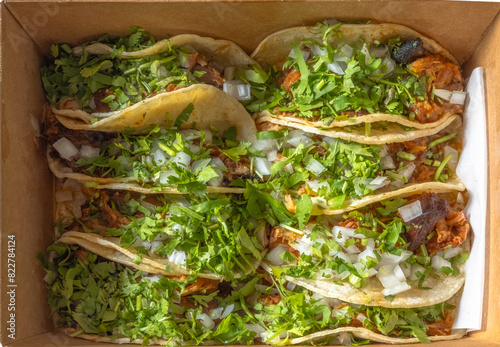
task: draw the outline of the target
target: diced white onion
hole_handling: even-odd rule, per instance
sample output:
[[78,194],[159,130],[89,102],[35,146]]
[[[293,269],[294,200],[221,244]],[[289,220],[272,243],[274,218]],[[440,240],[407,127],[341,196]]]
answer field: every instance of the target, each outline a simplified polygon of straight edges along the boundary
[[[338,335],[338,343],[341,345],[347,346],[352,344],[351,339],[351,335],[347,332],[340,332]],[[345,312],[342,314],[345,315]]]
[[64,137],[62,137],[62,138],[55,142],[54,142],[52,146],[53,146],[63,159],[67,159],[68,160],[79,153],[78,149],[75,147],[71,141]]
[[371,190],[376,190],[381,188],[385,186],[390,183],[390,182],[387,177],[383,176],[377,176],[379,177],[374,178],[371,182],[366,185],[367,188]]
[[277,144],[276,140],[272,139],[261,139],[254,141],[252,144],[252,148],[256,150],[265,152],[266,153],[277,149]]
[[398,211],[402,219],[406,222],[408,222],[422,215],[422,208],[420,200],[418,200],[409,204],[402,206],[398,209]]
[[360,253],[360,252],[359,248],[355,245],[354,244],[344,249],[348,252],[346,253],[352,254],[356,254]]
[[395,169],[396,167],[394,162],[391,156],[389,155],[385,155],[387,156],[382,157],[381,162],[382,169],[387,170]]
[[60,202],[71,201],[73,200],[73,196],[72,191],[67,189],[62,189],[64,190],[60,190],[56,191],[55,198],[56,202]]
[[431,262],[431,266],[436,270],[438,270],[442,267],[447,267],[451,268],[451,263],[447,260],[443,259],[441,256],[437,255],[436,255],[432,257]]
[[319,46],[315,44],[310,46],[310,49],[313,55],[318,56],[323,56],[327,55],[327,50],[324,48]]
[[223,312],[220,318],[223,319],[227,317],[231,314],[234,309],[234,304],[231,304],[225,307]]
[[443,156],[446,157],[449,155],[453,156],[450,159],[447,164],[452,170],[455,170],[458,164],[459,156],[459,155],[458,151],[451,147],[447,146],[445,146],[443,150]]
[[258,324],[245,324],[246,328],[250,331],[254,332],[258,335],[257,336],[262,334],[266,332],[266,330],[265,328]]
[[356,319],[362,323],[367,319],[367,317],[361,313],[358,313],[356,317]]
[[196,139],[201,138],[201,132],[195,129],[185,129],[187,130],[182,130],[179,132],[181,135],[182,139],[189,141]]
[[211,159],[207,158],[203,159],[201,159],[194,161],[192,165],[191,170],[193,173],[200,172],[211,162]]
[[408,180],[410,179],[413,174],[414,171],[416,167],[414,163],[412,162],[405,167],[405,168],[398,173],[402,175]]
[[363,46],[360,51],[364,56],[365,58],[365,63],[367,66],[370,62],[370,57],[371,57],[368,46],[365,42],[363,45]]
[[332,72],[338,75],[344,75],[345,73],[341,66],[340,66],[338,62],[327,63],[327,68]]
[[161,184],[168,184],[169,182],[169,177],[171,176],[178,177],[178,174],[173,170],[167,170],[165,171],[161,171],[159,178]]
[[448,101],[451,99],[452,93],[451,91],[444,89],[434,89],[434,95],[444,100]]
[[311,158],[311,159],[305,168],[306,170],[311,172],[318,176],[324,171],[327,169],[320,163],[320,162],[313,158]]
[[406,263],[401,263],[400,266],[403,272],[405,277],[408,278],[411,274],[411,265],[405,262]]
[[406,277],[403,271],[399,265],[396,265],[394,269],[394,273],[396,277],[400,282],[404,282],[406,281]]
[[442,252],[438,252],[437,255],[442,256],[444,255],[444,259],[449,259],[463,252],[463,251],[462,247],[456,247],[454,248],[450,248],[446,249]]
[[80,153],[81,157],[86,158],[96,157],[99,156],[100,152],[100,149],[85,145],[82,145],[80,149]]
[[450,101],[451,104],[455,104],[464,105],[465,103],[466,98],[467,94],[466,92],[458,91],[453,91],[451,96]]
[[[309,58],[310,52],[306,50],[301,50],[301,54],[302,54],[304,60],[307,60]],[[289,54],[288,56],[293,59],[295,59],[296,58],[295,51],[296,50],[292,49]]]
[[239,80],[231,80],[223,83],[223,91],[232,96],[236,99],[240,101],[249,100],[251,99],[251,91],[250,84],[246,84]]
[[268,261],[273,265],[281,265],[285,262],[284,261],[280,256],[280,255],[288,250],[289,249],[285,246],[281,244],[279,244],[279,245],[270,251],[266,256]]
[[215,320],[220,318],[223,312],[224,308],[220,307],[215,309],[214,309],[209,312],[209,316],[210,318]]
[[366,238],[366,236],[362,234],[356,234],[354,229],[339,226],[335,226],[332,230],[333,236],[334,236],[334,240],[343,246],[348,238]]
[[203,313],[202,314],[198,316],[197,320],[200,320],[201,324],[206,328],[208,329],[212,329],[215,327],[215,323],[207,314]]
[[277,150],[273,150],[267,153],[267,157],[268,161],[273,162],[276,160],[277,154]]
[[271,164],[269,160],[267,160],[267,158],[256,157],[255,159],[254,157],[254,164],[257,171],[262,175],[270,175],[271,173]]
[[184,152],[178,152],[175,157],[172,158],[172,163],[176,163],[177,164],[181,167],[185,167],[185,168],[189,167],[191,160],[191,156],[188,154]]
[[227,169],[225,165],[221,159],[216,157],[216,158],[211,159],[210,165],[215,168],[218,168],[222,170],[226,170]]
[[379,264],[381,265],[392,264],[390,265],[398,264],[405,261],[412,255],[412,251],[403,250],[399,256],[397,255],[392,254],[388,253],[382,253],[381,255],[381,259]]
[[317,180],[311,180],[307,182],[307,184],[311,190],[315,191],[316,192],[320,189],[324,187],[329,187],[328,182],[324,181],[321,182]]
[[285,142],[294,147],[298,147],[301,144],[303,144],[306,148],[312,145],[313,144],[313,140],[312,140],[308,137],[304,135],[297,135],[293,137],[290,137],[290,139],[286,140],[287,141]]
[[290,173],[290,174],[294,172],[293,166],[289,163],[282,169],[286,172],[289,173]]
[[410,287],[405,281],[404,283],[400,283],[400,284],[393,287],[387,288],[383,290],[382,291],[383,294],[387,296],[390,295],[394,295],[408,290],[411,289],[411,285]]
[[411,272],[408,278],[412,281],[418,280],[419,278],[417,275],[417,273],[423,274],[425,272],[425,268],[424,267],[416,263],[411,266]]
[[293,292],[297,286],[298,285],[292,282],[288,282],[286,286],[286,289],[289,291]]
[[180,265],[182,266],[186,264],[186,254],[184,251],[174,250],[170,256],[168,256],[169,261],[175,263],[176,265]]
[[155,151],[154,154],[153,158],[156,164],[160,166],[161,165],[165,164],[167,156],[165,152],[162,150],[159,149]]

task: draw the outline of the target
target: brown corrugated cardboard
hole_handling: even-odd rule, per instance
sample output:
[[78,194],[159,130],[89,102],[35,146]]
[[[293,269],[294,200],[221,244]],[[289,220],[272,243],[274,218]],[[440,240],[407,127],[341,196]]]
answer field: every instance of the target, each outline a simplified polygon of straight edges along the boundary
[[[7,1],[0,4],[1,24],[1,161],[0,262],[1,266],[0,289],[1,344],[16,346],[76,346],[89,345],[88,342],[53,333],[42,279],[45,274],[35,256],[50,243],[52,238],[52,177],[46,165],[43,143],[38,142],[33,120],[39,118],[44,98],[38,71],[51,43],[66,42],[73,44],[94,38],[105,33],[126,34],[130,25],[145,27],[157,37],[182,33],[194,33],[233,40],[249,52],[269,33],[282,28],[305,24],[313,24],[326,18],[351,19],[373,19],[379,22],[393,22],[407,25],[435,39],[448,49],[463,63],[466,76],[477,66],[485,67],[487,97],[489,146],[489,197],[489,224],[487,250],[487,272],[485,294],[483,329],[460,341],[434,343],[433,346],[491,346],[500,345],[500,285],[500,264],[494,258],[495,246],[500,243],[497,195],[499,191],[497,168],[500,160],[500,152],[496,145],[500,128],[497,110],[500,106],[500,67],[497,62],[500,55],[500,3],[486,3],[437,1],[364,1],[298,2],[247,1],[223,2],[218,1],[149,3],[87,1],[69,2],[39,2]],[[7,261],[9,250],[8,235],[15,235],[15,282],[9,282]],[[9,338],[8,323],[11,313],[15,313],[15,340]],[[15,312],[8,310],[11,297],[7,292],[15,288]]]

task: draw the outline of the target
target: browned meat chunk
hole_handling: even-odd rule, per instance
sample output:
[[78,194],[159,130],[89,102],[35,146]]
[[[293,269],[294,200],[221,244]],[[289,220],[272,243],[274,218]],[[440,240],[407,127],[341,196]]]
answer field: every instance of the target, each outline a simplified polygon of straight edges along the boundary
[[451,333],[452,327],[454,320],[454,318],[452,312],[446,309],[445,314],[445,318],[441,320],[435,322],[429,323],[427,323],[427,335],[431,336],[435,336],[450,335]]
[[414,251],[427,241],[427,237],[434,229],[438,221],[446,217],[449,213],[449,207],[448,202],[444,199],[439,198],[435,193],[425,193],[419,196],[418,200],[420,200],[422,209],[422,214],[407,223],[410,227],[406,234],[407,241],[410,243],[409,250]]
[[110,112],[111,110],[108,104],[104,102],[102,102],[102,100],[110,95],[111,95],[115,94],[111,91],[103,88],[104,89],[100,89],[93,94],[94,101],[95,105],[95,108],[91,108],[93,113],[94,112],[101,113]]
[[393,59],[397,62],[401,64],[407,64],[412,62],[419,58],[425,56],[426,52],[423,45],[423,41],[419,38],[411,39],[402,43],[398,46],[394,48],[391,54]]

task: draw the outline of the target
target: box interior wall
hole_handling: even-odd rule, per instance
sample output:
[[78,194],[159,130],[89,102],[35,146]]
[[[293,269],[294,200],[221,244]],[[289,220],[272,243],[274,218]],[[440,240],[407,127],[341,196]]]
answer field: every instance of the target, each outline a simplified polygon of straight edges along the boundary
[[6,259],[8,235],[16,235],[16,341],[9,339],[6,323],[9,319],[7,287],[8,283],[7,267],[2,265],[0,281],[1,343],[14,346],[34,346],[87,345],[88,342],[52,333],[53,327],[48,318],[49,310],[46,300],[47,294],[42,283],[44,272],[36,258],[37,252],[43,251],[52,241],[53,179],[46,165],[44,144],[37,136],[37,121],[41,116],[44,97],[39,78],[39,69],[51,44],[65,42],[74,45],[100,36],[105,33],[126,35],[130,25],[141,26],[160,38],[181,33],[194,33],[212,37],[232,39],[250,53],[267,34],[283,28],[299,25],[310,25],[327,18],[336,18],[342,20],[371,18],[380,22],[391,22],[408,25],[444,45],[464,66],[466,77],[476,65],[485,67],[487,97],[489,152],[489,215],[487,235],[487,266],[483,329],[460,341],[433,343],[434,346],[466,346],[473,343],[479,346],[500,346],[500,285],[500,264],[488,256],[495,253],[494,245],[500,244],[497,195],[499,189],[497,168],[500,160],[500,151],[496,146],[500,129],[497,110],[500,106],[500,67],[497,62],[500,55],[500,4],[440,1],[312,1],[308,2],[292,1],[279,2],[258,1],[149,2],[145,3],[85,1],[71,2],[46,2],[6,1],[0,4],[1,26],[1,84],[2,106],[1,110],[0,231],[0,264]]

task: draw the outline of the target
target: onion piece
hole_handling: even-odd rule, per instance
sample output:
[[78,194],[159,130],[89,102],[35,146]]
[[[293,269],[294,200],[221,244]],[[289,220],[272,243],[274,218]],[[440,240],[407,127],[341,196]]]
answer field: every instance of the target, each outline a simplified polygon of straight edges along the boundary
[[266,255],[267,259],[271,264],[276,265],[281,265],[285,262],[280,256],[283,252],[289,251],[287,247],[281,244],[278,245],[278,246],[273,249]]
[[306,170],[311,172],[318,176],[327,169],[320,163],[320,162],[313,158],[311,158],[311,159],[305,168]]
[[207,314],[203,313],[197,317],[197,320],[200,320],[201,324],[206,328],[211,330],[212,329],[215,327],[215,323]]
[[455,104],[464,105],[467,96],[467,92],[459,91],[453,91],[451,97],[449,101],[451,104]]
[[447,260],[443,259],[441,256],[437,255],[436,255],[432,257],[431,261],[431,265],[434,269],[439,271],[442,267],[447,267],[451,268],[451,263]]
[[249,100],[251,99],[251,89],[250,84],[246,84],[239,80],[231,80],[223,83],[223,91],[232,96],[236,99],[240,101]]
[[383,290],[382,291],[383,294],[387,296],[390,295],[394,295],[408,290],[411,289],[411,285],[410,287],[405,281],[404,283],[402,283],[393,287],[387,288]]
[[425,272],[425,268],[422,266],[416,263],[411,266],[411,272],[409,276],[408,277],[411,281],[415,281],[419,279],[419,276],[417,276],[417,273],[423,274]]
[[178,152],[175,157],[172,158],[172,163],[175,163],[182,167],[188,168],[190,166],[191,160],[191,156],[188,154],[184,152]]
[[385,155],[387,156],[382,157],[381,162],[382,169],[387,170],[395,169],[396,167],[394,162],[391,156],[389,155]]
[[52,145],[60,155],[62,158],[68,160],[79,153],[78,149],[75,147],[71,141],[64,137],[62,137]]
[[221,307],[213,309],[209,312],[209,316],[210,318],[215,320],[220,318],[224,310],[225,309]]
[[257,335],[258,336],[266,332],[267,331],[265,328],[258,324],[250,324],[249,323],[245,324],[245,326],[248,330],[256,333]]
[[96,157],[99,156],[100,152],[100,149],[85,145],[82,145],[80,149],[80,153],[81,157],[86,158]]
[[436,253],[438,254],[436,255],[443,256],[444,256],[444,259],[448,259],[452,258],[461,253],[464,251],[462,247],[458,246],[459,247],[445,249],[444,251]]
[[399,214],[400,214],[402,219],[406,222],[408,222],[422,215],[423,213],[421,204],[420,200],[415,201],[415,202],[402,206],[398,209]]
[[385,186],[390,183],[389,179],[387,177],[383,176],[379,176],[375,178],[372,181],[366,185],[367,188],[371,190],[376,190],[381,188]]
[[[310,52],[306,50],[301,50],[301,54],[302,54],[304,60],[307,60],[309,58]],[[295,51],[296,50],[292,49],[289,54],[288,57],[294,59],[296,58]]]
[[327,68],[332,72],[338,75],[344,75],[345,73],[341,66],[340,66],[338,62],[332,62],[334,63],[329,63],[327,64]]
[[183,266],[187,263],[186,262],[187,257],[185,252],[184,251],[174,250],[170,256],[168,256],[168,260],[171,262],[172,262],[177,265]]
[[453,156],[450,159],[447,164],[452,170],[455,170],[458,164],[459,156],[459,155],[458,151],[451,147],[447,146],[445,146],[443,150],[443,155],[445,158],[449,155]]
[[234,309],[234,304],[227,305],[224,309],[223,313],[222,313],[220,318],[223,319],[227,317],[231,314]]
[[255,167],[256,169],[260,174],[264,176],[272,174],[271,173],[271,164],[270,162],[267,158],[255,157],[254,160]]
[[452,96],[452,92],[448,90],[444,89],[434,89],[434,95],[444,100],[448,101],[450,100]]

